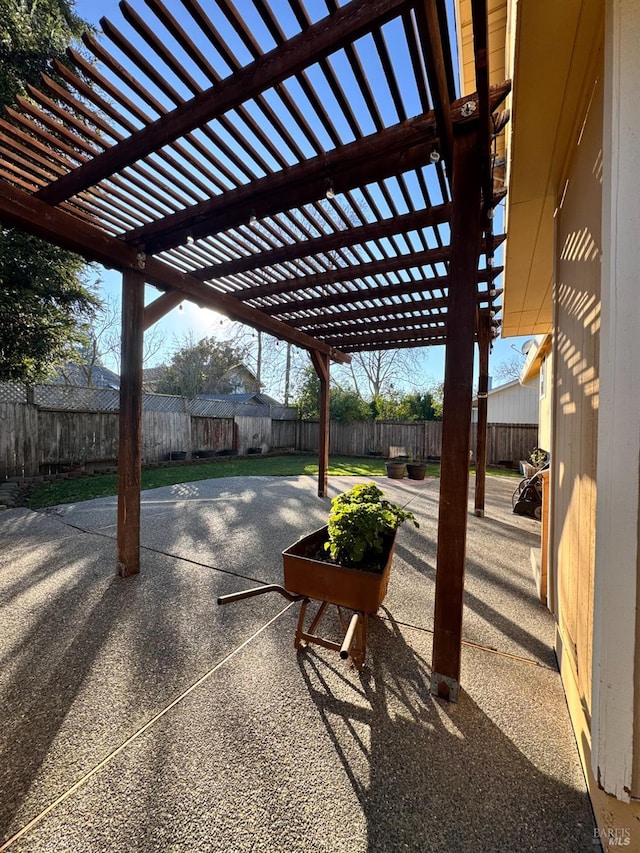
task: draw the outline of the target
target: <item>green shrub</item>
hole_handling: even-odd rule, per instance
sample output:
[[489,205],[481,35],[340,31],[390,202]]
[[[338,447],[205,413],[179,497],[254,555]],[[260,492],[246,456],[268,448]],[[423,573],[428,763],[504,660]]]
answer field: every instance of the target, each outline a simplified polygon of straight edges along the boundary
[[335,497],[332,502],[328,526],[329,539],[325,546],[334,561],[346,566],[353,566],[378,559],[382,555],[394,532],[404,521],[412,521],[417,528],[418,523],[412,513],[385,499],[381,490],[373,483],[357,485],[350,490]]

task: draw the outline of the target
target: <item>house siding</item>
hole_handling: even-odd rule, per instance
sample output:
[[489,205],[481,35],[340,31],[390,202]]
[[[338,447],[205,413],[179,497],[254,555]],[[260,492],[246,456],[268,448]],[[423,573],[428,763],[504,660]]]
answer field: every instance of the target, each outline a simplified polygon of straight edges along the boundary
[[603,114],[602,56],[600,55],[596,76],[591,82],[592,96],[585,104],[582,128],[561,193],[556,221],[556,262],[554,292],[553,375],[553,412],[554,430],[552,476],[552,539],[550,572],[554,588],[551,598],[563,653],[563,678],[576,684],[587,725],[592,713],[592,656],[595,550],[597,434],[598,429],[600,300],[602,127]]

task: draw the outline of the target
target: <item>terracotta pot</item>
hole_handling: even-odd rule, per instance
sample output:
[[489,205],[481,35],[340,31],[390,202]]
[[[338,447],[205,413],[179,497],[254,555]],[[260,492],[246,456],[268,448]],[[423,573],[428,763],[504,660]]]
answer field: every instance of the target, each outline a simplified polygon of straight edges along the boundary
[[391,564],[395,546],[395,534],[391,542],[382,573],[361,569],[346,568],[319,560],[307,555],[316,553],[328,539],[328,528],[325,526],[301,539],[283,552],[284,585],[289,592],[303,595],[308,598],[327,602],[358,611],[375,614],[386,595]]
[[394,479],[403,479],[406,472],[406,463],[397,461],[389,461],[385,463],[387,477]]

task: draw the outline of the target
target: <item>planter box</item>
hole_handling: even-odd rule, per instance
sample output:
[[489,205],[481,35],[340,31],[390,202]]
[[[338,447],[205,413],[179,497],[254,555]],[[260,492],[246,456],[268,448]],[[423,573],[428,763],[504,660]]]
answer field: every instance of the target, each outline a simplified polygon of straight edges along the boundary
[[358,611],[375,614],[386,595],[390,571],[395,545],[395,533],[382,573],[342,567],[306,556],[316,553],[328,539],[328,528],[325,526],[301,539],[283,552],[284,578],[284,585],[289,592],[303,595],[308,598],[324,601]]
[[420,463],[407,463],[407,475],[409,479],[416,480],[425,480],[427,468],[426,464]]
[[391,479],[403,479],[406,473],[406,463],[403,461],[388,461],[385,463],[386,475]]

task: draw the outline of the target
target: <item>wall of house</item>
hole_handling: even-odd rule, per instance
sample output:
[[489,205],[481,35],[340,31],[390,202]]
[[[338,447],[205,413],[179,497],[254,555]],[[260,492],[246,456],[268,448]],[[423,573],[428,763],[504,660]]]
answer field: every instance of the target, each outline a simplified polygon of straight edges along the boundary
[[559,189],[559,208],[556,217],[556,262],[554,290],[553,373],[553,432],[551,547],[550,577],[553,588],[551,599],[558,626],[559,649],[565,683],[574,679],[586,719],[591,717],[593,606],[595,555],[596,490],[600,300],[601,206],[603,93],[601,54],[588,86],[575,147],[571,152],[565,182]]
[[538,405],[538,387],[537,382],[533,381],[524,385],[517,384],[501,391],[497,389],[489,393],[487,404],[487,417],[489,423],[530,424],[537,424],[539,416]]
[[553,372],[553,354],[550,350],[549,353],[543,357],[541,362],[538,388],[539,400],[539,432],[538,439],[539,447],[549,452],[552,446],[552,410],[553,388],[552,384]]

